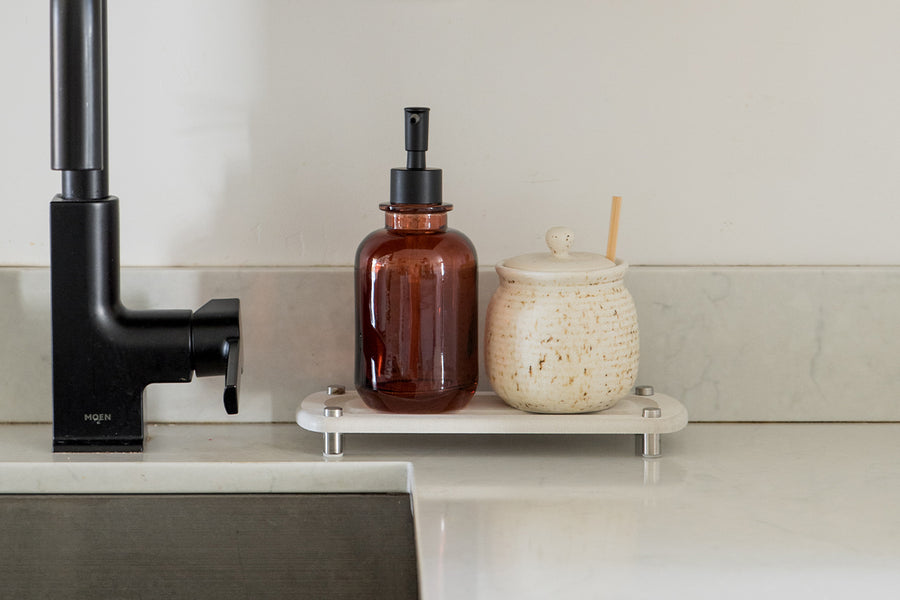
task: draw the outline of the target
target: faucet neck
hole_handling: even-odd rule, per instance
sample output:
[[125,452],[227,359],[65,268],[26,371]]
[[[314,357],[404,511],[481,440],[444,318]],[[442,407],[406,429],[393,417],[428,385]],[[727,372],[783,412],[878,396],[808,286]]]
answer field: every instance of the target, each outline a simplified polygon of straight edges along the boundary
[[62,197],[67,200],[96,200],[108,197],[107,24],[107,0],[51,0],[51,131],[52,145],[51,168],[62,172]]

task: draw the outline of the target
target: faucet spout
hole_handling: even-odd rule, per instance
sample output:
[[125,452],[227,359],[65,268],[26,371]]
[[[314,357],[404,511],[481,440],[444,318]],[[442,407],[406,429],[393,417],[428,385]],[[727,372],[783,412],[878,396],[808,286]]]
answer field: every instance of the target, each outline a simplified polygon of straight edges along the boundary
[[153,383],[190,382],[195,371],[198,376],[225,375],[225,410],[231,415],[238,411],[239,380],[242,368],[240,348],[240,304],[238,299],[212,300],[199,310],[129,310],[121,304],[119,281],[119,200],[108,194],[106,60],[106,0],[51,0],[52,169],[62,171],[62,192],[51,201],[51,308],[53,347],[53,447],[55,451],[142,451],[144,434],[143,401],[145,387]]

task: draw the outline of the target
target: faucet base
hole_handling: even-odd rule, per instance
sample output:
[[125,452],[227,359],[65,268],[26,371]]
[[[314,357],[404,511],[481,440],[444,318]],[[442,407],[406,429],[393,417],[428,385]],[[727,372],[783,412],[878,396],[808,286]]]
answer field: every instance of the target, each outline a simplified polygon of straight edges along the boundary
[[53,453],[107,453],[111,452],[132,453],[139,453],[143,451],[143,439],[140,438],[136,439],[125,439],[120,441],[108,440],[63,440],[53,439]]
[[151,383],[188,382],[192,377],[191,350],[191,310],[129,310],[120,303],[119,278],[118,201],[115,197],[90,201],[66,201],[57,197],[51,204],[51,286],[54,450],[64,452],[140,452],[143,444],[143,391]]
[[240,338],[240,302],[237,298],[211,300],[198,310],[129,310],[120,303],[118,198],[113,197],[97,200],[66,200],[58,196],[51,203],[51,285],[54,452],[142,452],[144,427],[143,414],[144,390],[149,384],[190,382],[195,371],[198,376],[225,375],[224,405],[229,414],[236,413],[241,365]]

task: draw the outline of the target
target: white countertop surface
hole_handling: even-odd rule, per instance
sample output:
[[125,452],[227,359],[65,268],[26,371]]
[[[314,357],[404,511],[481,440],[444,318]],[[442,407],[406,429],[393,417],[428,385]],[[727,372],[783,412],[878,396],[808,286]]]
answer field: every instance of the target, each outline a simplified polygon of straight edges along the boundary
[[412,492],[423,598],[427,600],[474,598],[752,598],[769,597],[844,598],[900,589],[900,424],[692,424],[680,432],[663,435],[661,459],[635,457],[633,436],[445,435],[347,435],[343,459],[322,458],[322,436],[289,424],[243,425],[150,425],[143,455],[53,455],[50,451],[50,425],[0,425],[0,493],[69,492]]

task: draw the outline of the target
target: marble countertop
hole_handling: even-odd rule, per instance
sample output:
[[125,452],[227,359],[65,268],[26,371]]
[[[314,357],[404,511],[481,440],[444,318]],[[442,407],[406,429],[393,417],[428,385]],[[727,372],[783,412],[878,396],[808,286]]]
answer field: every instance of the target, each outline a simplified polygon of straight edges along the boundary
[[247,424],[239,425],[150,425],[143,455],[82,455],[50,453],[50,425],[0,425],[0,493],[181,492],[412,492],[423,598],[429,600],[459,598],[550,598],[565,594],[577,598],[668,598],[848,597],[900,587],[900,424],[696,424],[662,437],[663,457],[654,460],[636,457],[633,436],[443,435],[346,435],[344,458],[322,458],[322,436],[288,424]]

